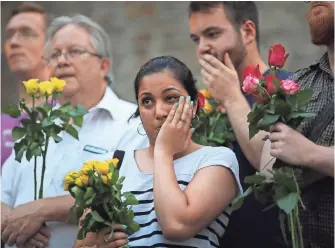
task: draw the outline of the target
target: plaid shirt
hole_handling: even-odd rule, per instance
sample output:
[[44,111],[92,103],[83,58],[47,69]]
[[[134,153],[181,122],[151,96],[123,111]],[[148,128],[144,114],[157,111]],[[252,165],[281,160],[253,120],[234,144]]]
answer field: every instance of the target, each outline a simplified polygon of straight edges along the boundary
[[[313,93],[312,98],[310,102],[306,107],[306,111],[309,112],[316,113],[318,116],[322,110],[331,103],[335,104],[334,103],[334,78],[331,71],[328,58],[328,54],[326,52],[317,63],[307,68],[299,70],[293,75],[293,80],[299,84],[303,88],[309,88],[313,89]],[[323,146],[334,146],[334,118],[323,132],[319,138],[316,143]],[[303,135],[308,136],[313,126],[314,119],[318,117],[317,116],[313,118],[306,118],[302,123],[300,127]]]
[[[305,248],[322,248],[333,247],[334,241],[334,179],[333,177],[326,177],[322,176],[320,180],[303,189],[302,193],[302,197],[306,210],[300,209],[300,218],[301,222]],[[302,134],[308,137],[314,125],[314,120],[328,104],[334,104],[334,79],[330,67],[327,53],[321,57],[318,63],[312,65],[308,68],[302,69],[296,72],[293,76],[293,80],[300,84],[301,88],[309,88],[313,89],[313,93],[311,101],[306,107],[306,111],[318,114],[315,118],[306,118],[302,123],[300,127]],[[334,117],[323,131],[321,135],[316,142],[318,145],[327,146],[334,146]],[[302,177],[305,182],[308,174],[317,177],[321,173],[307,169],[303,171],[308,173]]]

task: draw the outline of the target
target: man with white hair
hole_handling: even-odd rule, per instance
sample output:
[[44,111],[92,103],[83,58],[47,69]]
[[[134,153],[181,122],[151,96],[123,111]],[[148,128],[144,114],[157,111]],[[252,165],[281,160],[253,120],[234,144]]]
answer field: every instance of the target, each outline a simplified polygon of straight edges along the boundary
[[59,99],[60,103],[70,102],[74,105],[80,104],[90,111],[84,117],[83,125],[79,131],[79,142],[65,133],[62,134],[63,141],[57,144],[53,143],[49,146],[44,185],[44,199],[34,201],[33,190],[34,186],[33,173],[33,164],[25,161],[20,164],[14,160],[14,153],[3,166],[2,179],[2,238],[8,245],[15,245],[19,247],[44,247],[43,243],[31,243],[31,239],[41,228],[45,222],[51,233],[48,248],[72,247],[76,238],[77,225],[67,224],[70,209],[75,202],[68,193],[63,190],[63,179],[67,172],[80,168],[83,162],[88,159],[92,153],[106,153],[112,150],[140,149],[148,145],[147,137],[139,134],[144,132],[136,130],[140,123],[139,119],[128,120],[135,111],[135,105],[119,99],[107,84],[107,82],[111,83],[111,58],[110,43],[107,33],[96,23],[87,17],[79,15],[72,17],[57,17],[49,26],[46,47],[47,52],[46,59],[54,69],[53,76],[66,80],[67,84],[64,89],[64,96]]

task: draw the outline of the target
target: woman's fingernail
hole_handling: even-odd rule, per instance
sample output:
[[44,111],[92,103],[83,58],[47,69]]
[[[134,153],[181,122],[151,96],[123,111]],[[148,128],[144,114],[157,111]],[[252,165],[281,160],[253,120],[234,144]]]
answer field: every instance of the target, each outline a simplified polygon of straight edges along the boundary
[[187,100],[190,101],[191,97],[189,96],[187,96]]
[[127,226],[126,225],[122,225],[123,228],[126,229],[127,229]]
[[175,102],[175,107],[178,107],[179,105],[178,101],[176,104]]
[[192,100],[190,104],[192,105],[190,106],[193,106],[194,102]]
[[182,96],[180,97],[181,101],[184,101],[184,96]]

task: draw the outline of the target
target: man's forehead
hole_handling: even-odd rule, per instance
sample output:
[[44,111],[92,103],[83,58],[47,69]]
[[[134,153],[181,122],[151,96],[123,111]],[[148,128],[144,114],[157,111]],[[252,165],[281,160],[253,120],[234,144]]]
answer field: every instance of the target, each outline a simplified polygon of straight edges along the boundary
[[43,14],[35,12],[23,12],[25,13],[20,13],[12,17],[7,25],[6,29],[15,29],[23,27],[29,27],[33,29],[40,29],[40,30],[44,29],[45,23],[45,17]]
[[197,31],[197,32],[201,31],[201,32],[210,27],[218,27],[222,26],[231,25],[231,24],[224,11],[222,7],[218,8],[213,8],[211,11],[207,12],[199,12],[193,13],[191,14],[189,19],[190,27],[191,31]]

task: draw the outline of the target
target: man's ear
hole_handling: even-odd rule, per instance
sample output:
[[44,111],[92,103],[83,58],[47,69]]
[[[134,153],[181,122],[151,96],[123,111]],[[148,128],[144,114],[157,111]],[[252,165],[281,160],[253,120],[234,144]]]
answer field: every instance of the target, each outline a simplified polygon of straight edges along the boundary
[[248,20],[241,26],[240,31],[243,43],[246,45],[252,43],[252,42],[256,42],[256,31],[257,33],[256,27],[253,21]]
[[108,73],[110,69],[112,63],[110,59],[108,58],[104,58],[106,57],[102,58],[101,69],[102,76],[104,76],[105,77]]

